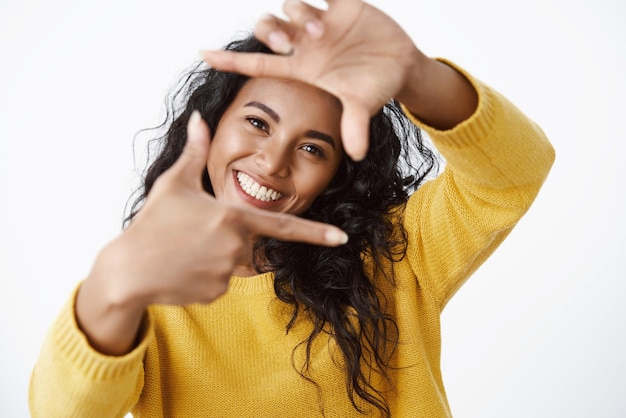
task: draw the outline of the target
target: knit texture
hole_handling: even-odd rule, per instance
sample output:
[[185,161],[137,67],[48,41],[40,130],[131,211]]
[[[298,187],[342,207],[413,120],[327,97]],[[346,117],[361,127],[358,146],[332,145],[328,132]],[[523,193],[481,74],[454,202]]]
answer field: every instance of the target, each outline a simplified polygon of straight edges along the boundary
[[[144,322],[140,344],[131,353],[120,357],[107,357],[93,350],[76,325],[73,294],[51,329],[32,374],[29,399],[32,417],[121,417],[132,408],[135,417],[344,417],[359,416],[347,396],[340,352],[329,335],[320,335],[313,347],[311,368],[302,371],[305,356],[299,344],[310,333],[311,325],[302,317],[288,334],[285,328],[291,313],[290,307],[275,298],[272,272],[252,277],[232,277],[227,293],[212,304],[181,307],[151,306]],[[373,278],[387,298],[387,309],[399,326],[399,342],[389,374],[394,385],[384,384],[378,375],[372,374],[372,381],[384,392],[394,417],[451,417],[440,370],[440,313],[455,292],[505,238],[532,203],[554,160],[554,151],[541,130],[498,93],[456,67],[473,83],[480,100],[475,115],[449,131],[437,131],[410,115],[414,123],[423,128],[447,161],[444,172],[414,193],[399,220],[410,234],[406,258],[394,264],[395,286],[380,277]],[[298,372],[306,372],[309,381]]]

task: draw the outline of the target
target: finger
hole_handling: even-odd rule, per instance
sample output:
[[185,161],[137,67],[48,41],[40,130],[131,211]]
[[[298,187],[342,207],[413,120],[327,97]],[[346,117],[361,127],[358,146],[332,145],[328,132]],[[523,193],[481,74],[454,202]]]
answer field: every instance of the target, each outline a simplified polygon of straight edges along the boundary
[[174,176],[186,184],[191,187],[201,187],[201,176],[206,167],[209,153],[209,132],[207,124],[203,121],[199,111],[194,110],[189,119],[187,126],[187,139],[183,151],[178,159],[170,169]]
[[254,36],[278,54],[290,54],[293,48],[291,40],[297,29],[284,20],[280,19],[273,15],[269,14],[264,16],[256,23],[254,31]]
[[286,0],[283,5],[283,10],[292,24],[304,29],[309,35],[315,39],[320,39],[324,32],[324,25],[321,18],[322,14],[322,11],[300,0]]
[[251,234],[255,236],[265,236],[285,241],[306,243],[327,246],[337,246],[345,244],[348,240],[348,235],[343,231],[335,226],[318,222],[307,220],[293,215],[256,210],[242,209],[239,218]]
[[281,77],[290,78],[290,67],[286,58],[282,56],[262,53],[247,53],[218,50],[213,51],[203,51],[201,54],[205,62],[212,67],[218,70],[226,72],[233,72],[253,77]]
[[364,159],[367,153],[369,146],[369,135],[370,115],[367,110],[357,105],[352,105],[348,103],[342,102],[343,106],[343,110],[341,122],[341,128],[342,142],[346,153],[355,161],[360,161]]

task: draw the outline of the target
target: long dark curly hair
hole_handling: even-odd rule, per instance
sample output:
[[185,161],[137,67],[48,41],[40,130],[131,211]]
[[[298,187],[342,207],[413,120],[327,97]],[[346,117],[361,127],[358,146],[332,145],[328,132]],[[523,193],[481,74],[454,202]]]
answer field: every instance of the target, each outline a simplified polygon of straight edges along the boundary
[[[274,287],[277,297],[293,307],[291,319],[286,325],[287,333],[302,314],[313,324],[312,332],[299,346],[305,348],[306,362],[296,370],[307,379],[313,340],[322,333],[329,333],[341,351],[345,367],[347,393],[355,409],[362,413],[367,412],[357,404],[357,396],[387,416],[391,414],[384,395],[368,380],[372,370],[385,377],[398,339],[396,322],[385,311],[385,298],[368,274],[363,262],[365,257],[372,262],[368,269],[382,275],[393,284],[393,273],[382,268],[385,261],[395,261],[404,257],[406,248],[406,232],[391,221],[395,211],[401,211],[408,198],[438,167],[436,154],[425,142],[418,128],[408,121],[397,102],[392,100],[370,119],[370,148],[365,160],[356,163],[345,155],[331,184],[300,217],[336,225],[348,233],[350,238],[346,245],[333,248],[261,238],[255,243],[256,267],[259,272],[272,270],[275,274]],[[225,111],[249,78],[238,74],[217,71],[200,62],[181,79],[168,101],[166,119],[160,127],[167,131],[150,143],[157,146],[158,155],[149,165],[125,220],[125,226],[133,220],[158,177],[178,159],[186,141],[186,124],[193,110],[199,110],[213,134]],[[273,53],[250,33],[243,38],[229,43],[224,49],[233,51]],[[214,194],[210,179],[205,169],[202,179],[204,190]]]

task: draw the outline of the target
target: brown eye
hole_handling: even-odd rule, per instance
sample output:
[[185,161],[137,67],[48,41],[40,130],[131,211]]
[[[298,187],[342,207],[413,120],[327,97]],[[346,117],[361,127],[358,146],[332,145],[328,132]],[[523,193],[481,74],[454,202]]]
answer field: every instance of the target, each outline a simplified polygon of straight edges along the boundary
[[315,145],[310,144],[306,144],[301,147],[301,149],[302,149],[306,152],[310,153],[320,158],[325,158],[325,154],[323,150],[319,147]]
[[259,129],[265,132],[268,132],[268,127],[266,123],[261,119],[254,117],[251,116],[246,118],[246,119],[254,128]]

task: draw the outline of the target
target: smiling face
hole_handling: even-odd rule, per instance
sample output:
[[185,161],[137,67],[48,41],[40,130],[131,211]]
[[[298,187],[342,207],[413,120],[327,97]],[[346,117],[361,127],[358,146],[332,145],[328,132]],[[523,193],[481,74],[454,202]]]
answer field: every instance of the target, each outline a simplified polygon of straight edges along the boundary
[[207,166],[216,199],[278,212],[300,214],[310,207],[312,203],[327,187],[336,173],[343,156],[340,134],[341,107],[337,99],[331,95],[316,88],[297,82],[258,77],[247,82],[221,118],[212,140]]

